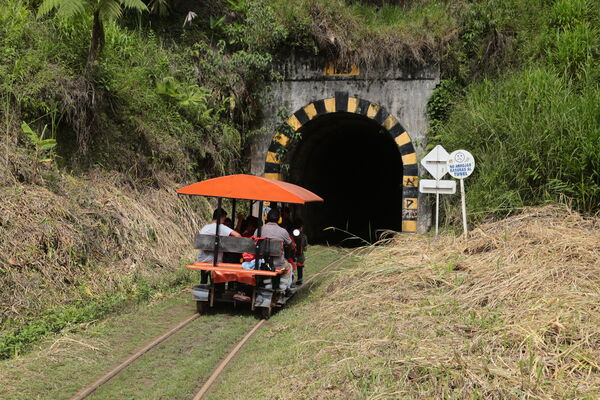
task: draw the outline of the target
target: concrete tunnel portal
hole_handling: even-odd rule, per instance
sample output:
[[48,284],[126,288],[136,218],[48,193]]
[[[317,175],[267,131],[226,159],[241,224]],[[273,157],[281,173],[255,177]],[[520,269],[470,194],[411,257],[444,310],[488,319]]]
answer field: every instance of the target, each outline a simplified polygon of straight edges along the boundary
[[[349,97],[344,93],[336,93],[336,97],[320,100],[309,104],[292,115],[286,123],[299,134],[298,140],[292,140],[281,132],[276,133],[267,152],[264,176],[296,183],[320,195],[326,202],[310,204],[298,210],[305,223],[305,228],[312,243],[327,242],[336,244],[357,245],[366,244],[359,238],[372,242],[378,238],[380,232],[387,230],[410,232],[416,232],[418,171],[415,151],[409,136],[400,123],[382,107],[362,99]],[[323,230],[330,227],[337,228],[333,230]]]

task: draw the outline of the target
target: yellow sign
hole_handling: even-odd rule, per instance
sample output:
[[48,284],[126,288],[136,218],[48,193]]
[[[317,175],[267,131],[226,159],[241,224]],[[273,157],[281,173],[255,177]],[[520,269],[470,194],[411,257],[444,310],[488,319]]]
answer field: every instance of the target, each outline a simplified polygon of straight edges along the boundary
[[360,74],[360,70],[357,65],[352,64],[344,65],[346,66],[337,65],[333,62],[328,62],[325,67],[324,72],[324,76],[355,76]]

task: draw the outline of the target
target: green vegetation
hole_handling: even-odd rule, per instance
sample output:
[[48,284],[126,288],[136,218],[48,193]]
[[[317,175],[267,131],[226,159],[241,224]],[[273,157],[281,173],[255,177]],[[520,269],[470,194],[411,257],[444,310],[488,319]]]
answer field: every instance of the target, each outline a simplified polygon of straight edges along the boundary
[[12,358],[18,356],[33,343],[38,341],[49,334],[59,332],[68,327],[72,333],[84,324],[99,320],[116,311],[121,310],[134,304],[144,302],[167,295],[171,292],[180,290],[182,286],[188,287],[192,281],[192,273],[182,268],[160,277],[159,281],[153,284],[141,279],[130,283],[126,283],[122,289],[115,294],[103,296],[99,298],[89,295],[65,305],[59,305],[45,312],[34,319],[16,328],[5,330],[0,336],[0,359]]
[[[231,305],[224,305],[215,311],[214,315],[208,315],[209,321],[204,321],[200,328],[197,324],[185,328],[171,340],[169,340],[95,392],[91,399],[113,399],[119,397],[142,399],[183,399],[192,397],[192,393],[200,387],[228,352],[257,321],[248,308],[231,309]],[[307,255],[310,265],[310,274],[314,274],[337,258],[341,252],[335,249],[316,246],[310,248]]]
[[[41,131],[45,125],[57,143],[60,166],[78,170],[94,165],[126,172],[135,178],[155,179],[158,171],[177,172],[182,178],[236,170],[241,164],[241,150],[257,112],[254,97],[270,68],[272,56],[254,51],[257,46],[247,44],[252,37],[241,23],[235,31],[220,34],[233,46],[233,51],[224,51],[225,42],[205,38],[203,31],[183,31],[181,35],[193,34],[198,39],[190,44],[179,38],[180,44],[169,36],[160,37],[151,29],[131,30],[111,22],[117,14],[107,13],[103,28],[105,43],[93,76],[86,75],[90,33],[93,17],[76,7],[72,11],[77,18],[64,19],[36,18],[35,1],[31,6],[23,0],[10,0],[0,4],[0,50],[3,61],[0,71],[0,87],[2,91],[2,125],[19,147],[29,148],[18,128],[24,120],[33,130]],[[64,16],[58,2],[48,1],[49,6],[41,9],[40,14],[46,14],[52,5],[59,7],[59,16]],[[264,15],[250,14],[249,18],[263,19]],[[166,92],[165,82],[171,82]]]
[[135,10],[139,12],[147,10],[146,5],[140,0],[110,0],[99,2],[91,0],[43,0],[38,11],[38,16],[44,16],[55,10],[58,17],[64,20],[72,19],[86,15],[92,15],[92,30],[90,46],[86,67],[87,76],[93,73],[99,53],[103,50],[105,41],[104,25],[118,19],[122,14],[123,8]]
[[[189,242],[207,204],[178,198],[172,190],[165,188],[132,189],[125,176],[93,170],[87,178],[76,178],[53,170],[45,164],[41,166],[37,181],[43,181],[46,187],[36,184],[25,185],[17,183],[0,189],[4,200],[0,206],[2,217],[0,283],[3,289],[0,295],[1,313],[0,353],[2,358],[18,354],[29,344],[45,335],[70,325],[97,319],[118,308],[124,303],[143,300],[149,296],[188,283],[181,265],[194,258]],[[165,179],[162,184],[169,188],[174,184]]]
[[[140,348],[195,312],[195,308],[187,291],[174,296],[170,296],[148,305],[131,308],[119,315],[110,317],[83,330],[65,332],[60,336],[50,336],[28,355],[3,362],[0,366],[0,396],[4,399],[45,398],[58,399],[67,399]],[[165,393],[180,395],[168,398],[186,398],[192,393],[199,379],[207,376],[218,361],[236,341],[240,339],[256,320],[251,315],[237,315],[217,314],[198,319],[147,354],[136,364],[108,384],[118,386],[123,377],[129,378],[126,390],[139,390],[146,394],[136,398],[159,398],[148,395],[157,389],[150,381],[160,374],[166,381],[157,382]],[[108,388],[104,387],[94,394],[94,398],[102,398]],[[144,367],[144,375],[135,377],[138,366]],[[171,375],[164,373],[168,364]]]
[[138,15],[125,13],[116,24],[117,2],[101,4],[112,8],[103,18],[104,46],[99,46],[93,73],[89,72],[90,37],[95,15],[78,6],[62,13],[64,5],[86,2],[46,2],[39,15],[58,6],[58,15],[72,18],[55,18],[53,13],[37,19],[39,1],[11,0],[0,2],[0,125],[2,132],[0,166],[0,192],[3,198],[0,238],[0,320],[2,357],[13,356],[49,333],[103,317],[127,303],[146,299],[136,293],[142,285],[157,293],[182,282],[178,277],[183,260],[191,259],[190,239],[208,207],[206,201],[177,198],[172,189],[189,180],[238,170],[242,163],[241,150],[257,110],[252,93],[259,87],[272,62],[268,55],[256,53],[245,41],[245,26],[227,35],[236,46],[231,52],[197,29],[192,44],[182,39],[194,29],[181,31],[178,40],[141,26],[129,28]]
[[[485,217],[490,214],[506,215],[516,208],[547,202],[564,202],[583,212],[595,213],[600,205],[600,29],[600,7],[597,2],[582,0],[560,0],[552,2],[510,1],[476,1],[464,15],[462,32],[448,69],[442,71],[446,78],[429,104],[429,114],[432,121],[432,142],[444,144],[449,149],[466,148],[475,155],[478,166],[473,177],[469,178],[468,201],[476,216]],[[455,208],[448,213],[453,217],[458,214]]]
[[469,204],[477,211],[489,211],[508,212],[516,208],[545,201],[563,201],[582,211],[590,213],[597,211],[600,203],[600,89],[592,83],[578,89],[563,76],[551,69],[531,67],[498,81],[487,80],[470,88],[464,99],[452,114],[443,131],[442,141],[450,149],[466,148],[477,155],[478,166],[476,178],[469,182],[470,189]]
[[198,322],[186,327],[174,337],[161,345],[141,360],[110,381],[110,383],[99,388],[89,399],[104,399],[126,398],[133,399],[190,399],[200,383],[206,380],[219,362],[228,352],[247,332],[257,322],[253,315],[228,315],[224,313],[203,318]]
[[[548,202],[565,202],[581,212],[596,213],[600,204],[600,114],[598,103],[600,78],[600,7],[597,2],[586,0],[529,1],[521,0],[482,0],[471,2],[424,0],[391,4],[385,1],[356,1],[326,0],[293,2],[273,0],[268,2],[287,35],[286,41],[300,51],[321,55],[342,63],[354,62],[367,68],[373,64],[406,62],[411,64],[440,63],[443,81],[430,103],[428,112],[431,122],[430,144],[442,143],[450,149],[467,148],[475,154],[479,167],[469,181],[468,200],[476,218],[505,215],[516,208]],[[458,213],[455,203],[447,211],[450,223]]]
[[304,0],[296,1],[274,0],[268,2],[274,9],[278,18],[289,34],[288,41],[304,51],[320,54],[340,62],[353,62],[367,67],[379,63],[391,63],[406,62],[418,64],[442,60],[446,48],[456,37],[457,16],[452,12],[453,2],[433,0],[415,2],[409,1],[396,5],[383,1],[377,7],[366,1],[322,0]]

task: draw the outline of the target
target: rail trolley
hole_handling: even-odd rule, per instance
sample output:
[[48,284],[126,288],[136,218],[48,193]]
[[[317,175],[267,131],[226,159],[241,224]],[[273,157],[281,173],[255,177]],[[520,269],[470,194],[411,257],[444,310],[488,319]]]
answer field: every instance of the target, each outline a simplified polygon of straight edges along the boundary
[[[258,202],[258,225],[256,238],[241,238],[219,235],[220,219],[216,220],[216,235],[197,234],[194,240],[195,249],[213,252],[213,262],[197,262],[185,268],[201,271],[201,282],[193,287],[192,294],[199,313],[204,313],[217,303],[249,303],[252,310],[257,310],[264,319],[269,318],[274,307],[282,307],[295,293],[295,288],[289,287],[283,288],[282,281],[284,270],[273,268],[272,257],[281,256],[284,250],[282,241],[261,238],[264,202],[296,204],[305,204],[311,202],[323,202],[322,198],[308,190],[297,185],[251,175],[238,174],[209,179],[178,189],[177,193],[185,195],[196,195],[217,198],[217,208],[222,208],[222,199],[231,199],[232,209],[231,217],[235,227],[236,205],[238,201],[250,201],[252,205]],[[231,253],[240,255],[240,263],[227,263],[218,261],[219,253]],[[254,269],[243,269],[241,259],[242,252],[254,256]]]

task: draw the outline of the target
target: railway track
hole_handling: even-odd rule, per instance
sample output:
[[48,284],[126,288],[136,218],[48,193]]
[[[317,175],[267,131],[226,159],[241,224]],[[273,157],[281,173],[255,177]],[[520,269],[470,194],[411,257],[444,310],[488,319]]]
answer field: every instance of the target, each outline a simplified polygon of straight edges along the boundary
[[[99,387],[106,383],[151,350],[200,317],[200,314],[195,313],[161,335],[153,340],[107,373],[75,394],[70,400],[82,400],[86,398],[96,391]],[[260,328],[265,322],[265,320],[259,320],[253,327],[228,353],[215,369],[200,389],[196,393],[193,398],[195,400],[202,399],[214,383],[239,351],[244,345]],[[309,285],[311,281],[352,254],[352,251],[348,253],[324,266],[321,270],[306,280],[299,290],[300,291]],[[323,252],[323,251],[311,256],[315,257]]]
[[189,317],[165,333],[155,339],[132,355],[116,367],[100,378],[96,381],[84,388],[71,398],[71,400],[80,400],[84,399],[94,392],[98,387],[107,382],[128,366],[135,362],[140,357],[167,339],[200,316],[199,314],[194,314]]
[[[193,400],[202,400],[210,388],[243,346],[263,324],[266,320],[260,320],[244,338],[242,338],[217,367],[203,385],[198,392],[194,395]],[[311,277],[300,287],[299,291],[300,291],[309,285],[311,281],[333,266],[339,263],[352,254],[350,251],[347,254],[328,264],[317,273]]]

